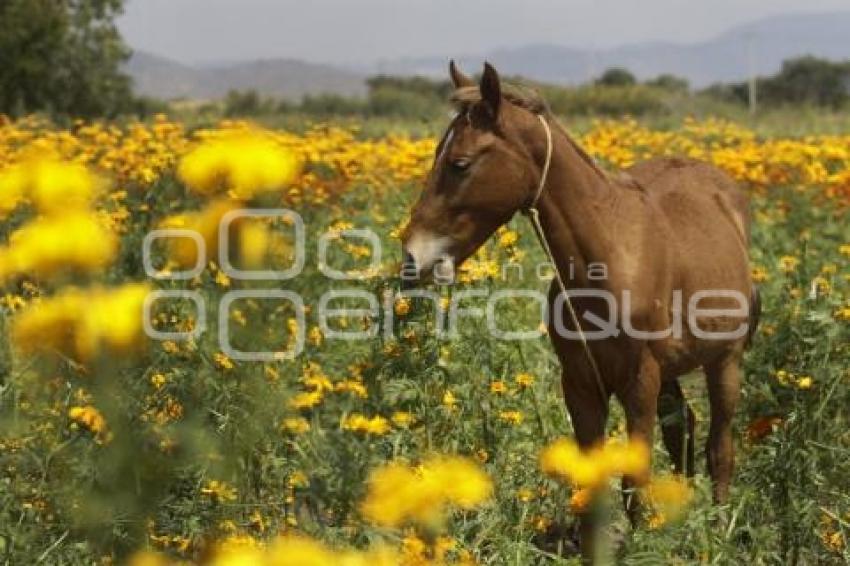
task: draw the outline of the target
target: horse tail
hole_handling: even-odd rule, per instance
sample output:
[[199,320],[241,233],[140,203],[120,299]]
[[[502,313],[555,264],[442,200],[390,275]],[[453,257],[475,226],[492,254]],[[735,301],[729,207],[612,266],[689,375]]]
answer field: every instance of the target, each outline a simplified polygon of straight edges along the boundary
[[751,288],[751,292],[749,308],[749,322],[747,335],[746,346],[750,345],[757,330],[760,321],[762,306],[760,291],[757,285],[753,284]]

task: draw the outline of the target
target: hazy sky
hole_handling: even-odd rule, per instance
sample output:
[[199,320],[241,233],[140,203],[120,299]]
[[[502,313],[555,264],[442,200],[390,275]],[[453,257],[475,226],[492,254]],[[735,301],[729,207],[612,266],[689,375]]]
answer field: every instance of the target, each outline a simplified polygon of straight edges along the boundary
[[236,60],[270,57],[289,57],[318,62],[366,64],[402,56],[476,54],[495,48],[540,43],[599,48],[644,40],[701,41],[740,23],[774,14],[850,9],[849,0],[641,0],[195,0],[128,0],[126,14],[119,23],[130,46],[185,62]]

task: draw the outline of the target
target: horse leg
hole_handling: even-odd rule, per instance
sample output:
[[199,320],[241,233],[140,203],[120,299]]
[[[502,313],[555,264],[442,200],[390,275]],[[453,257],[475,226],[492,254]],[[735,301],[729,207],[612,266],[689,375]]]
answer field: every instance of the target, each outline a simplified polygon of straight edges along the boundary
[[735,411],[740,395],[740,353],[734,354],[705,365],[710,406],[710,427],[706,450],[708,470],[713,482],[713,494],[715,502],[722,503],[726,501],[734,465],[734,453],[732,433],[732,424]]
[[[644,443],[651,454],[659,393],[661,385],[661,374],[659,365],[648,349],[642,355],[638,375],[632,379],[621,400],[626,416],[629,441]],[[647,472],[638,476],[623,476],[622,486],[624,505],[628,516],[633,526],[637,525],[641,516],[642,506],[636,489],[648,483],[650,466],[647,466]]]
[[695,416],[683,394],[680,384],[676,378],[662,381],[657,413],[661,426],[663,442],[673,464],[675,473],[693,477],[695,470],[695,440],[694,436]]
[[[582,451],[586,451],[603,444],[605,437],[605,426],[608,415],[608,396],[603,400],[592,375],[586,373],[583,386],[586,382],[586,387],[582,387],[577,384],[575,379],[568,379],[566,370],[563,371],[562,380],[565,402],[571,421],[576,441]],[[579,515],[579,540],[583,563],[590,564],[596,563],[596,537],[598,525],[595,515],[592,511]]]

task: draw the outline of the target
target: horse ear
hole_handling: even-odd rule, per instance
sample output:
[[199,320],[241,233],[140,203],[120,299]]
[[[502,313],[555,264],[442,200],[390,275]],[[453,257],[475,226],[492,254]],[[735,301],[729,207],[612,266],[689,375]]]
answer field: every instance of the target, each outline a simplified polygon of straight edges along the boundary
[[449,73],[455,88],[474,86],[475,84],[473,80],[459,70],[454,60],[451,60],[449,64]]
[[480,84],[480,89],[482,98],[490,107],[494,117],[498,115],[502,98],[500,80],[499,76],[495,68],[485,61],[484,70]]

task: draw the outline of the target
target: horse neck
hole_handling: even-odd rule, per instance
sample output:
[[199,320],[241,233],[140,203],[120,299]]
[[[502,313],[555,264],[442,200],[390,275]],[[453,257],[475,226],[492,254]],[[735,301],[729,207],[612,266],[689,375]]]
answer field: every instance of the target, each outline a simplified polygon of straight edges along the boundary
[[542,228],[553,254],[553,259],[567,286],[590,286],[587,276],[589,264],[604,264],[607,269],[614,254],[613,243],[607,234],[614,219],[610,202],[615,189],[611,180],[573,140],[559,127],[553,131],[553,156],[548,178],[537,205],[540,212]]

